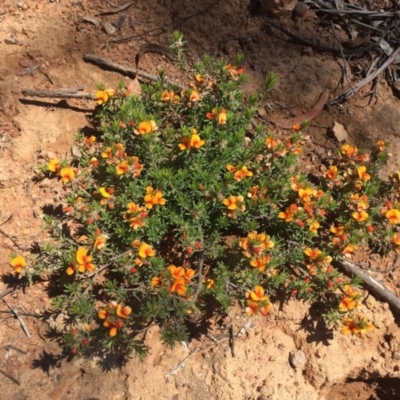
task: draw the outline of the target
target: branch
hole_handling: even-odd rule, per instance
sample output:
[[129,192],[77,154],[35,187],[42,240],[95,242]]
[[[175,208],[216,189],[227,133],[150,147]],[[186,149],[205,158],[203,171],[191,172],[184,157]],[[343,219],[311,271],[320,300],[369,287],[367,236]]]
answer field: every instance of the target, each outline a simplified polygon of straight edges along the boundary
[[368,290],[374,293],[385,301],[390,305],[398,312],[400,313],[400,298],[399,298],[369,275],[362,270],[355,264],[347,260],[341,259],[339,262],[342,267],[348,272],[361,278]]
[[77,93],[82,90],[81,88],[61,89],[52,91],[50,90],[46,90],[26,89],[26,88],[21,90],[22,94],[27,96],[38,97],[62,98],[82,98],[91,100],[95,100],[96,98],[94,94],[85,92]]

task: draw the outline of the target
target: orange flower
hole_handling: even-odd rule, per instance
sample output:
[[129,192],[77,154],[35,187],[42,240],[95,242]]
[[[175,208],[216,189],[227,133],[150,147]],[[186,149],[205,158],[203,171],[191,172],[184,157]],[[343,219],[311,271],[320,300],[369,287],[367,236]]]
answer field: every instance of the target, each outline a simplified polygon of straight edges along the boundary
[[112,151],[111,147],[107,147],[104,152],[101,153],[101,157],[104,158],[112,158]]
[[385,215],[391,224],[399,224],[400,222],[400,211],[399,211],[396,209],[391,209],[387,211]]
[[264,296],[264,288],[261,286],[255,286],[254,290],[247,293],[247,297],[254,301],[258,302],[267,301],[269,300],[268,296]]
[[256,258],[251,259],[250,264],[253,267],[257,269],[261,272],[265,270],[267,265],[269,262],[271,258],[270,254],[266,256],[263,256]]
[[100,235],[96,237],[93,247],[95,248],[93,249],[99,250],[103,248],[104,248],[107,238],[107,236],[105,235]]
[[242,181],[245,177],[249,177],[253,176],[253,172],[249,171],[247,167],[245,166],[243,166],[239,169],[235,167],[230,164],[227,165],[227,170],[234,173],[234,177],[238,182]]
[[108,101],[109,96],[107,92],[102,90],[96,92],[95,97],[97,101],[98,104],[100,105]]
[[245,310],[248,316],[254,315],[258,315],[260,313],[264,316],[268,315],[269,310],[272,308],[272,305],[269,301],[265,301],[265,304],[260,304],[259,302],[248,300],[247,302],[247,306]]
[[159,188],[155,193],[154,190],[151,186],[147,186],[146,189],[146,194],[144,197],[144,201],[146,205],[146,208],[151,209],[152,209],[153,206],[158,205],[164,205],[166,204],[166,200],[167,199],[163,198],[163,194],[161,190]]
[[376,143],[377,148],[378,148],[380,152],[381,150],[381,152],[385,150],[386,146],[386,143],[384,141],[380,140]]
[[133,217],[127,220],[129,221],[130,227],[134,230],[140,229],[146,225],[145,221],[142,218],[138,217]]
[[157,287],[161,287],[162,285],[162,280],[158,277],[153,277],[151,280],[151,285]]
[[244,70],[243,68],[239,68],[233,65],[229,64],[228,64],[223,68],[228,72],[230,77],[236,79],[237,79],[238,76],[244,72]]
[[227,114],[225,109],[222,109],[220,113],[218,115],[218,124],[221,125],[226,125],[227,118]]
[[319,258],[321,256],[322,252],[321,250],[317,249],[306,248],[304,251],[304,254],[308,256],[311,260],[315,260]]
[[196,130],[195,129],[191,129],[192,136],[190,138],[186,136],[182,137],[182,142],[178,145],[181,151],[188,150],[189,150],[193,147],[198,149],[199,148],[204,145],[205,141],[201,139]]
[[311,188],[300,188],[298,191],[299,197],[305,202],[309,202],[311,199],[312,194],[313,196],[314,190]]
[[185,271],[183,267],[181,266],[177,267],[174,265],[170,265],[168,268],[169,272],[170,272],[173,279],[180,279],[184,277],[185,273]]
[[58,160],[54,158],[51,158],[49,161],[47,169],[52,172],[57,172],[60,168],[60,164]]
[[273,150],[278,145],[278,141],[273,137],[269,136],[270,137],[267,137],[265,141],[267,148]]
[[127,306],[125,306],[121,303],[119,303],[116,309],[116,315],[121,318],[126,318],[130,315],[132,311],[131,307]]
[[393,238],[392,237],[393,242],[396,246],[400,246],[400,235],[398,233],[394,233]]
[[350,258],[351,258],[351,253],[355,253],[354,252],[356,248],[353,244],[349,244],[343,249],[342,253],[345,257]]
[[367,212],[363,211],[359,212],[357,211],[352,213],[352,217],[359,223],[365,221],[369,216],[369,214]]
[[[86,248],[80,247],[79,247],[76,253],[76,259],[78,266],[77,265],[77,270],[82,273],[86,271],[91,272],[95,269],[95,265],[92,263],[93,257],[88,255],[88,251]],[[71,271],[68,267],[67,272],[67,274],[70,275],[76,271]]]
[[335,179],[337,175],[337,171],[338,171],[336,166],[332,166],[326,171],[325,176],[327,179],[331,180]]
[[359,178],[366,182],[371,179],[371,178],[370,174],[366,173],[366,167],[364,166],[359,166],[357,170]]
[[351,158],[355,155],[356,155],[357,151],[358,151],[357,147],[353,146],[352,146],[349,144],[343,144],[341,148],[342,154],[344,154]]
[[296,204],[293,204],[286,208],[285,212],[279,212],[278,217],[286,222],[291,222],[294,218],[295,214],[298,212],[298,208]]
[[140,123],[139,123],[137,131],[135,131],[136,134],[140,134],[142,135],[150,133],[155,132],[158,128],[154,120],[149,120],[151,121],[143,121]]
[[299,124],[294,124],[292,127],[292,129],[296,132],[300,131],[302,128],[303,127]]
[[344,319],[344,326],[342,329],[342,333],[356,335],[362,338],[367,331],[372,331],[375,327],[371,324],[373,323],[368,322],[364,316],[358,316],[354,317],[348,317]]
[[103,198],[110,198],[113,193],[114,193],[114,189],[112,188],[99,187],[98,191]]
[[99,164],[99,162],[97,158],[96,157],[92,157],[90,160],[90,165],[94,167],[97,167]]
[[195,102],[199,101],[201,97],[200,96],[199,92],[195,90],[192,90],[192,91],[189,97],[189,101],[194,103]]
[[60,172],[61,180],[63,183],[67,183],[74,179],[75,175],[75,174],[72,168],[70,167],[65,167],[67,168],[62,168]]
[[185,285],[185,279],[183,278],[178,278],[180,279],[175,279],[171,286],[169,288],[169,292],[172,293],[176,292],[179,296],[183,297],[185,296],[187,291],[187,287]]
[[184,279],[185,277],[185,283],[188,284],[191,280],[191,278],[195,275],[195,271],[192,269],[189,268],[185,270]]
[[341,236],[343,233],[345,228],[344,226],[340,226],[336,227],[335,226],[331,226],[330,228],[330,232],[334,234],[336,236]]
[[[227,198],[223,199],[223,204],[230,210],[237,210],[238,208],[244,200],[243,196],[239,195],[241,196],[230,196]],[[241,206],[241,211],[244,211],[244,206]]]
[[155,251],[151,246],[144,242],[141,242],[138,252],[139,256],[142,258],[152,257],[155,256]]
[[22,271],[26,266],[26,261],[24,257],[20,256],[15,256],[17,257],[12,258],[10,262],[10,266],[14,268],[16,273],[21,273]]
[[317,221],[312,221],[310,225],[309,226],[309,231],[315,233],[317,233],[317,231],[320,226],[319,222]]
[[129,165],[127,161],[124,161],[122,162],[116,166],[116,174],[119,175],[126,174],[128,171]]

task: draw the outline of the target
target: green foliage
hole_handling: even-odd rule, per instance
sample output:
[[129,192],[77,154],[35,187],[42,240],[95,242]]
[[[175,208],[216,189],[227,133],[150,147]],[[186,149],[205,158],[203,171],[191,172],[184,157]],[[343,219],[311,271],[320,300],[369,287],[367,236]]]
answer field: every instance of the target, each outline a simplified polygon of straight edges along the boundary
[[[75,353],[101,348],[111,351],[131,349],[143,357],[145,349],[135,336],[153,324],[160,325],[162,338],[168,346],[188,338],[187,321],[196,322],[211,304],[226,311],[235,303],[243,304],[248,314],[267,315],[272,306],[270,299],[280,292],[322,304],[321,313],[329,324],[347,315],[346,325],[352,333],[363,334],[368,325],[361,317],[362,330],[351,329],[351,314],[360,304],[351,282],[332,265],[335,260],[351,255],[358,247],[371,248],[386,254],[400,243],[394,228],[400,220],[397,202],[400,174],[392,176],[390,182],[382,181],[377,174],[387,158],[386,144],[379,143],[369,154],[359,152],[355,146],[344,145],[329,162],[326,173],[312,176],[299,172],[297,162],[307,138],[301,131],[282,137],[252,123],[259,105],[276,81],[276,75],[270,74],[261,92],[246,99],[240,87],[247,80],[241,68],[207,56],[195,65],[195,81],[184,91],[166,81],[163,71],[156,83],[143,85],[141,97],[131,96],[121,84],[116,91],[105,91],[101,85],[98,97],[102,104],[98,109],[99,137],[80,137],[76,142],[81,154],[70,162],[54,160],[39,168],[43,173],[59,177],[67,188],[62,217],[45,217],[45,223],[54,240],[51,245],[45,244],[34,268],[35,274],[47,272],[62,293],[53,299],[53,306],[68,313],[72,322],[64,336],[64,345]],[[184,39],[175,32],[173,49],[179,54]]]

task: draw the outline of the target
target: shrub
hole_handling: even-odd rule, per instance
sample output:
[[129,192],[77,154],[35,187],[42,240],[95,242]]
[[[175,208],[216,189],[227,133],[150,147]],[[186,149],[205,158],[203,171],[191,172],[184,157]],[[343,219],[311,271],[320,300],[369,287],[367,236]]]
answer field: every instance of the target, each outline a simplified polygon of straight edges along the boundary
[[11,264],[19,274],[51,274],[52,289],[60,292],[53,300],[53,306],[69,315],[63,338],[64,345],[74,353],[98,350],[145,354],[145,349],[136,335],[153,324],[160,324],[162,340],[168,345],[188,338],[187,322],[199,320],[210,307],[219,307],[226,311],[235,303],[242,305],[248,315],[267,315],[272,307],[272,299],[281,293],[321,304],[320,310],[327,323],[343,320],[343,332],[362,335],[373,327],[359,312],[360,294],[356,289],[358,282],[342,275],[332,264],[337,258],[350,256],[358,246],[384,253],[400,246],[400,235],[393,230],[400,220],[398,203],[400,172],[385,182],[378,177],[379,168],[387,159],[386,143],[381,142],[368,154],[347,143],[330,159],[325,173],[311,175],[298,171],[297,162],[307,138],[298,126],[291,135],[283,137],[254,122],[255,114],[275,78],[271,74],[263,91],[245,98],[241,88],[246,78],[242,68],[206,57],[196,65],[193,84],[183,90],[167,81],[161,70],[158,82],[142,86],[141,97],[130,95],[122,84],[115,90],[97,91],[99,136],[77,137],[75,156],[71,161],[53,159],[41,167],[42,173],[61,179],[67,192],[61,217],[46,215],[46,226],[54,240],[44,245],[36,260],[13,256]]

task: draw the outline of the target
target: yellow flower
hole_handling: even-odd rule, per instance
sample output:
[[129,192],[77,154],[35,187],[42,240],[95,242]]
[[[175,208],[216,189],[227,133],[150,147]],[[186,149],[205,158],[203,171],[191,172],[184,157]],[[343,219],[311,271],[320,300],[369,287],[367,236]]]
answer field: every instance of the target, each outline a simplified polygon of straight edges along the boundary
[[320,257],[322,253],[321,250],[317,249],[314,249],[308,248],[304,250],[304,254],[308,256],[311,260],[315,260],[319,258]]
[[101,195],[103,198],[107,198],[111,197],[111,196],[113,192],[113,190],[112,189],[108,189],[104,187],[100,187],[98,190]]
[[138,253],[141,258],[144,258],[151,257],[155,256],[155,250],[148,244],[144,242],[143,241],[140,245]]
[[314,232],[312,233],[317,233],[317,231],[320,226],[319,222],[317,221],[312,221],[309,227],[309,231]]
[[144,134],[155,132],[158,128],[155,121],[153,120],[149,120],[151,121],[144,121],[140,123],[139,122],[138,129],[135,133]]
[[189,101],[192,102],[196,102],[200,100],[200,95],[198,91],[194,90],[193,89],[189,97]]
[[332,180],[336,178],[337,174],[337,168],[336,166],[332,166],[329,168],[330,169],[326,171],[325,176],[327,179]]
[[399,224],[400,222],[400,211],[399,211],[396,209],[391,209],[387,211],[385,216],[389,221],[392,224]]
[[47,169],[52,172],[56,172],[60,169],[60,165],[58,160],[54,158],[53,158],[49,161]]
[[237,210],[240,203],[242,203],[244,199],[243,196],[230,196],[227,198],[223,199],[223,204],[230,210]]
[[65,167],[67,168],[62,168],[60,172],[61,181],[64,183],[67,183],[74,179],[75,175],[75,174],[72,168],[70,167]]
[[122,161],[121,163],[116,166],[116,174],[119,175],[126,174],[128,172],[129,166],[128,162],[126,161]]
[[188,150],[189,150],[193,147],[198,149],[199,148],[204,145],[205,141],[201,139],[196,130],[192,128],[191,133],[192,131],[192,135],[190,138],[186,136],[182,137],[182,142],[178,145],[181,151]]
[[371,178],[370,174],[366,173],[366,167],[364,166],[359,166],[357,170],[359,178],[366,182],[371,179]]
[[96,237],[93,247],[97,250],[102,250],[100,249],[104,248],[107,238],[107,236],[105,235],[100,235]]
[[79,247],[76,253],[76,260],[78,264],[78,271],[80,272],[84,272],[86,271],[91,272],[95,269],[95,265],[92,262],[93,258],[87,254],[88,252],[87,248]]
[[14,268],[16,273],[21,273],[22,271],[26,266],[26,261],[24,257],[20,256],[15,256],[10,262],[11,267],[13,267]]
[[109,96],[107,92],[105,91],[97,91],[95,95],[95,97],[97,101],[98,104],[100,105],[108,101]]
[[352,217],[358,222],[362,222],[366,220],[369,216],[369,214],[368,213],[364,211],[360,211],[360,212],[357,211],[352,213]]

